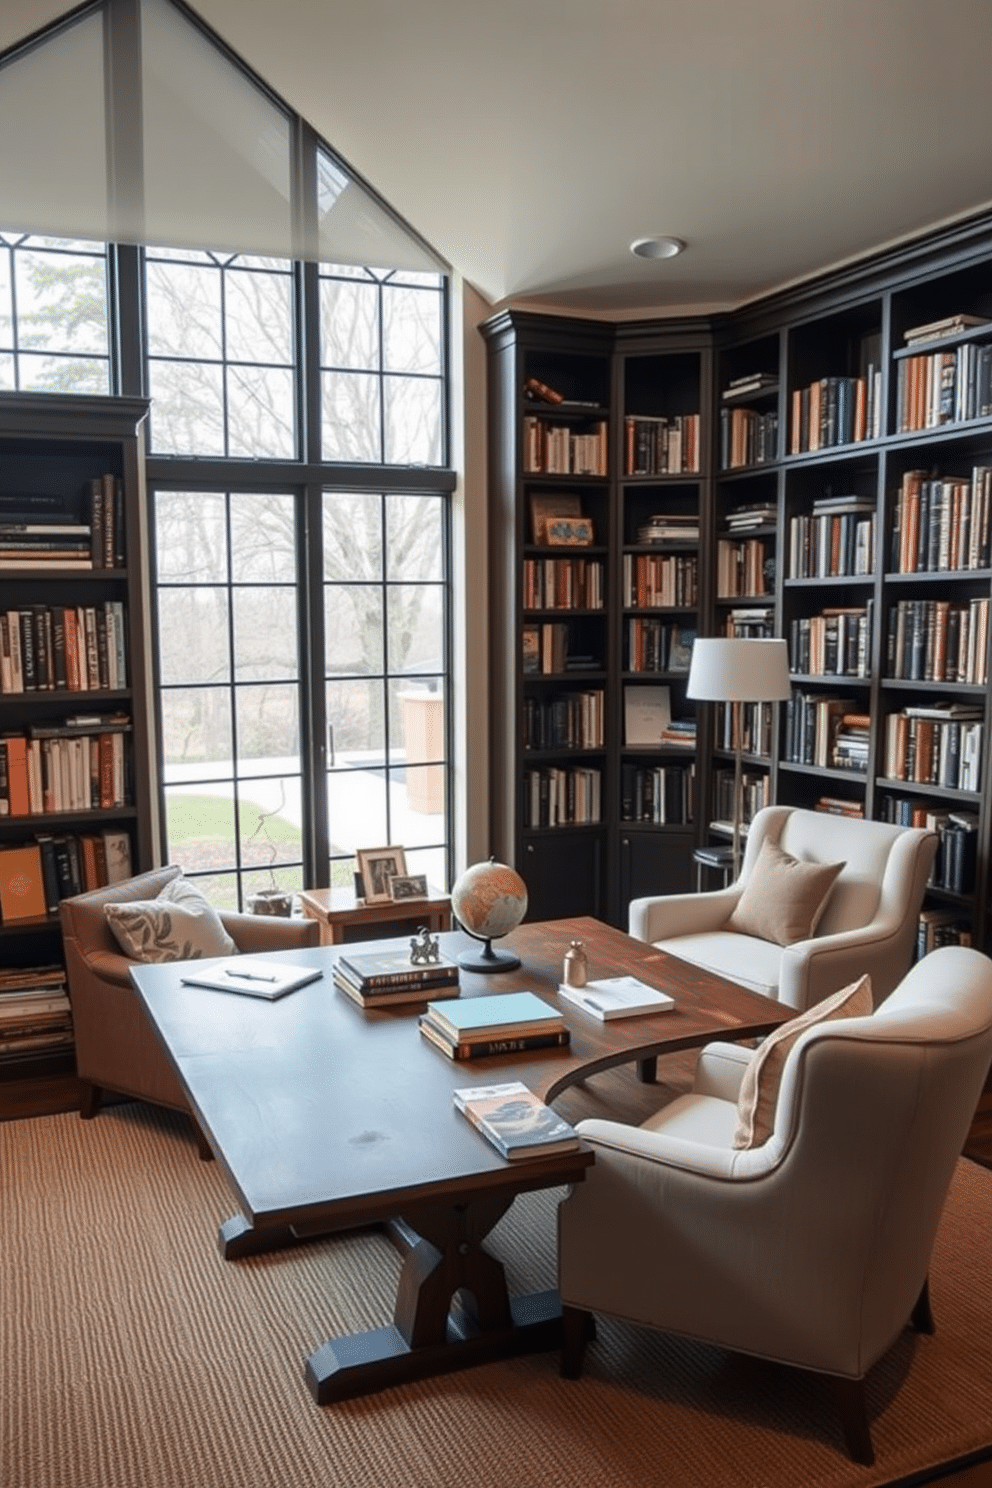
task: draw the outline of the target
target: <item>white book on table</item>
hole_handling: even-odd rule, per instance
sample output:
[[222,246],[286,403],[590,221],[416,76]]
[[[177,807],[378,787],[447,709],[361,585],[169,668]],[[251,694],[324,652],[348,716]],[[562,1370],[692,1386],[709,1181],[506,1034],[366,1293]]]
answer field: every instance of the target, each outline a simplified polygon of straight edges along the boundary
[[631,1016],[659,1013],[674,1008],[675,999],[631,975],[619,976],[588,981],[582,988],[561,984],[558,989],[560,997],[601,1021]]

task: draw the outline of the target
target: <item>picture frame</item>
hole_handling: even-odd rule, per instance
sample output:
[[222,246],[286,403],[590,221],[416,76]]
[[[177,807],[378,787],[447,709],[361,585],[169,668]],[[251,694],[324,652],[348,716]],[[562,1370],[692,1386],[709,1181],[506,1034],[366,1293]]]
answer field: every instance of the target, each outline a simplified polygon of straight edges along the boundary
[[555,492],[534,492],[530,498],[530,510],[532,534],[532,543],[543,546],[548,545],[547,524],[551,517],[582,517],[582,499],[577,493]]
[[425,874],[407,875],[396,874],[389,877],[389,885],[390,897],[394,902],[421,899],[426,898],[428,893],[427,878]]
[[547,545],[552,547],[567,546],[590,546],[594,539],[593,523],[591,518],[584,516],[572,517],[557,515],[545,517],[545,532]]
[[364,891],[365,903],[370,904],[391,902],[390,879],[394,876],[406,876],[405,850],[398,845],[356,850],[356,857]]

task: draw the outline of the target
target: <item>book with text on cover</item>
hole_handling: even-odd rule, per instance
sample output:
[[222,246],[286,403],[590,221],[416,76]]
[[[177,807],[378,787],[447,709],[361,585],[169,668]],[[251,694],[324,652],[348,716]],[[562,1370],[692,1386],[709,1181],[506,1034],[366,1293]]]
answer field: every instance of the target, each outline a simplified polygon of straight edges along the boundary
[[508,1082],[501,1084],[456,1089],[453,1093],[455,1105],[487,1138],[505,1158],[512,1159],[535,1157],[577,1149],[580,1142],[576,1130],[520,1082]]
[[638,978],[630,975],[619,976],[589,981],[582,987],[559,985],[559,996],[602,1022],[630,1016],[658,1013],[674,1008],[675,1002],[673,997],[652,987]]
[[434,1026],[441,1029],[453,1042],[470,1042],[481,1038],[489,1040],[533,1034],[556,1033],[565,1027],[562,1014],[531,991],[508,993],[464,998],[455,1003],[438,1006],[429,1001],[426,1015]]
[[193,971],[181,977],[184,984],[243,994],[268,1000],[274,1000],[321,977],[321,968],[269,961],[262,958],[238,956],[225,961],[216,961],[204,967],[202,972]]
[[457,998],[460,990],[457,980],[448,985],[439,986],[419,983],[406,987],[364,991],[342,975],[336,967],[333,977],[334,986],[361,1007],[373,1009],[395,1006],[423,1005],[428,998]]
[[409,948],[403,947],[393,951],[355,952],[349,950],[338,957],[338,968],[344,977],[361,991],[370,992],[377,988],[386,989],[423,984],[447,985],[458,980],[458,964],[444,957],[436,962],[415,964],[411,962]]
[[436,1024],[430,1016],[426,1014],[420,1017],[418,1026],[422,1034],[448,1057],[454,1060],[462,1060],[494,1057],[556,1047],[567,1047],[571,1041],[568,1027],[537,1033],[480,1035],[464,1040],[454,1038]]

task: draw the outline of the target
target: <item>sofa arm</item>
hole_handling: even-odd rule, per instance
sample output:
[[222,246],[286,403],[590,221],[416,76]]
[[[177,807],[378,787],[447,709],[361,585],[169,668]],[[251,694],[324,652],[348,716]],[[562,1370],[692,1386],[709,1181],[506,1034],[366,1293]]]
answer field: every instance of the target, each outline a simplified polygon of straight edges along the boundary
[[779,1000],[801,1012],[867,972],[873,976],[873,998],[877,1004],[907,971],[911,957],[911,944],[904,925],[886,919],[855,930],[809,939],[784,948],[780,962]]
[[[130,970],[136,963],[122,953],[100,949],[84,950],[80,947],[79,955],[89,973],[101,981],[110,983],[121,988],[132,989]],[[69,983],[70,999],[72,991],[72,978],[70,975]]]
[[650,943],[683,935],[716,931],[724,925],[737,904],[741,893],[741,888],[731,887],[723,890],[697,894],[683,894],[635,899],[630,902],[628,913],[628,931],[632,937]]
[[221,920],[240,952],[256,954],[268,951],[295,949],[319,945],[320,924],[317,920],[225,912],[221,912]]

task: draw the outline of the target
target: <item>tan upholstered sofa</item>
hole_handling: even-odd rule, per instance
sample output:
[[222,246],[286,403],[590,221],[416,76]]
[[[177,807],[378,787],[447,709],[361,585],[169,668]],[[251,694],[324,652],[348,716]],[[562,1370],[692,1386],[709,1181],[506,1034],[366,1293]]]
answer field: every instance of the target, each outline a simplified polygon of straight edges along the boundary
[[[189,1109],[176,1076],[140,1004],[129,975],[133,962],[122,952],[107,924],[103,906],[152,899],[182,872],[177,866],[165,866],[120,883],[63,900],[60,905],[79,1079],[85,1083],[80,1113],[86,1118],[95,1114],[105,1089],[185,1111]],[[319,927],[316,921],[221,912],[220,919],[240,952],[257,953],[318,944]]]

